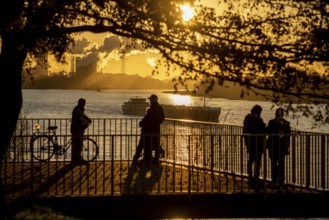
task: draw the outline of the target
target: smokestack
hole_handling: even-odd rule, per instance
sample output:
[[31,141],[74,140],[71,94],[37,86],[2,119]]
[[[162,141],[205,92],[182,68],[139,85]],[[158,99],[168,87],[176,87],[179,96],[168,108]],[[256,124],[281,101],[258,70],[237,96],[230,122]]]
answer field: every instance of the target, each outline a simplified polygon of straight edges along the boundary
[[124,53],[121,57],[121,72],[122,74],[126,74],[126,62],[125,64],[126,58]]
[[70,77],[75,77],[76,75],[76,57],[72,54],[71,58],[70,71]]

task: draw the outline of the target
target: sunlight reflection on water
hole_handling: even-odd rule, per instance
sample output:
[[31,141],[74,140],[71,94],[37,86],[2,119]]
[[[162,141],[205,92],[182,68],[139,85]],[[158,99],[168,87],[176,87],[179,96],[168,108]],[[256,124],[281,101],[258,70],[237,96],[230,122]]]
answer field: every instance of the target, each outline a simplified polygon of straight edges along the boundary
[[[93,90],[23,90],[23,107],[22,114],[28,118],[70,118],[72,110],[76,104],[78,99],[82,97],[87,100],[86,109],[86,114],[93,118],[129,118],[135,116],[128,116],[123,114],[121,108],[122,104],[130,98],[135,96],[148,98],[153,93],[159,97],[159,104],[179,104],[201,106],[205,105],[212,107],[221,107],[221,113],[219,118],[219,122],[224,124],[241,126],[245,116],[256,103],[263,107],[262,117],[265,123],[274,117],[274,113],[276,108],[272,108],[273,103],[262,101],[231,100],[220,98],[213,98],[204,100],[203,97],[196,97],[166,93],[161,90],[106,90],[101,92]],[[312,119],[303,117],[299,118],[293,118],[288,116],[287,118],[291,123],[291,127],[295,130],[322,132],[328,133],[329,129],[329,125],[313,128]]]

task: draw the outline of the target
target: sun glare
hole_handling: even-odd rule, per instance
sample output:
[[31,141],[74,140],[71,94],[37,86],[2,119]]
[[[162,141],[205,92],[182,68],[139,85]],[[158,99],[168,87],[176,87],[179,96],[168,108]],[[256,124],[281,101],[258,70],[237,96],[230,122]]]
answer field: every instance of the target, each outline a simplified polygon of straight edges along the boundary
[[183,13],[182,17],[184,21],[189,21],[194,15],[194,7],[193,9],[190,5],[186,4],[183,4],[185,5],[181,5],[180,8],[183,12]]
[[174,105],[191,105],[191,97],[187,95],[180,95],[174,94],[172,95],[171,95],[170,99],[171,99]]

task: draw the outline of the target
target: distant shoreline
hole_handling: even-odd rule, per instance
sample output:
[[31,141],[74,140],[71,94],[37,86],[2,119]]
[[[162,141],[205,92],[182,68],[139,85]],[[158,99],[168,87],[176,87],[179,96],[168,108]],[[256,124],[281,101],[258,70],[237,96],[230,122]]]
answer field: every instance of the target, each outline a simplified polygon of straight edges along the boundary
[[[213,91],[208,94],[205,95],[205,97],[210,98],[222,98],[230,100],[235,100],[256,101],[267,101],[271,102],[271,100],[267,100],[263,97],[261,96],[251,95],[247,95],[243,97],[240,97],[240,90],[223,88],[221,88],[217,91]],[[147,88],[141,89],[143,88],[129,88],[131,89],[125,88],[61,88],[53,87],[49,88],[43,87],[24,87],[21,89],[31,90],[29,89],[44,90],[48,90],[48,89],[52,90],[56,89],[61,90],[85,90],[96,91],[100,92],[103,90],[147,90]],[[204,95],[199,93],[195,94],[192,94],[192,92],[184,90],[173,90],[164,88],[160,88],[156,90],[161,90],[162,93],[167,93],[183,95],[188,95],[198,97],[204,97]],[[155,88],[151,88],[152,91]]]
[[[242,97],[244,98],[234,96],[234,94],[232,95],[227,95],[220,93],[222,95],[218,95],[218,94],[213,92],[213,93],[208,94],[204,97],[211,98],[222,98],[232,100],[238,100],[255,101],[266,101],[271,102],[271,100],[268,100],[261,96],[248,96]],[[170,90],[168,91],[161,91],[164,93],[169,93],[183,95],[189,95],[198,97],[202,97],[205,95],[197,94],[191,94],[191,92],[179,90],[180,91]]]

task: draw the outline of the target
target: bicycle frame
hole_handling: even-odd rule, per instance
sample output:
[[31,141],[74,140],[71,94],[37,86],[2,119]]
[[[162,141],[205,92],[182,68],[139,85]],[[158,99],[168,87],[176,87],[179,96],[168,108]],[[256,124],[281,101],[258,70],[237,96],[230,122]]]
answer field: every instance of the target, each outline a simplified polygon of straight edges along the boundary
[[60,155],[64,154],[72,145],[72,138],[68,138],[70,139],[62,145],[60,144],[59,144],[58,140],[58,136],[55,134],[54,134],[50,136],[50,139],[53,141],[55,149],[53,150],[55,150],[55,154],[59,152],[60,151],[62,152],[58,155]]
[[[39,161],[47,161],[51,159],[55,155],[60,156],[65,154],[72,145],[72,137],[68,138],[70,139],[63,144],[65,145],[60,145],[58,140],[58,136],[56,133],[57,126],[48,126],[48,133],[34,133],[30,143],[30,147],[33,158]],[[83,140],[83,151],[81,151],[81,157],[86,161],[91,161],[95,160],[98,155],[99,150],[96,142],[92,139],[84,135]]]

